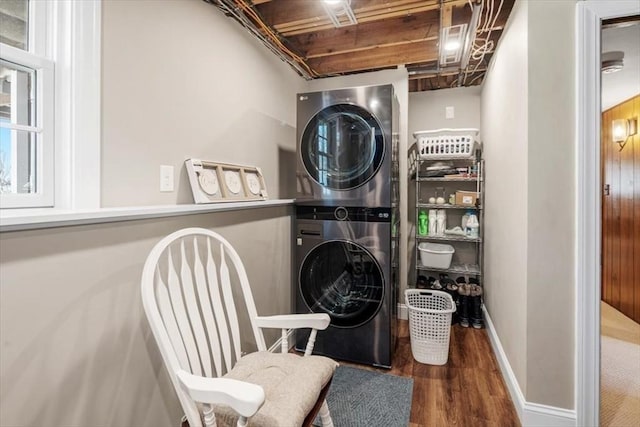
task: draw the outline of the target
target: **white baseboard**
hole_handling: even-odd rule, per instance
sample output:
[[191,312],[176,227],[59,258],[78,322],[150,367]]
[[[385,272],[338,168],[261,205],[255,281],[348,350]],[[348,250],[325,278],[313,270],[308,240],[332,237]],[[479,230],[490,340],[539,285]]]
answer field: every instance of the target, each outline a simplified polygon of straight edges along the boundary
[[570,410],[533,403],[525,403],[524,411],[525,419],[522,426],[559,427],[575,427],[577,424],[577,416],[575,410]]
[[576,411],[528,402],[526,401],[497,334],[489,314],[483,305],[483,311],[486,325],[491,344],[499,364],[503,377],[508,389],[521,423],[525,427],[576,427],[577,421]]
[[404,320],[408,320],[408,309],[406,305],[398,302],[397,307],[397,318],[400,319]]

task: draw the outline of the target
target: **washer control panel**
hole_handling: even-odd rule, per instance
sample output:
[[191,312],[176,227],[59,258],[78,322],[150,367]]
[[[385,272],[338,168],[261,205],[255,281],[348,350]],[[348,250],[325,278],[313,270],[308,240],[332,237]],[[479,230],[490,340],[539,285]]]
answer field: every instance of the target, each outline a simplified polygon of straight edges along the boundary
[[391,222],[391,208],[383,208],[328,206],[296,206],[296,218],[301,219],[326,220],[333,221],[348,221],[371,222]]

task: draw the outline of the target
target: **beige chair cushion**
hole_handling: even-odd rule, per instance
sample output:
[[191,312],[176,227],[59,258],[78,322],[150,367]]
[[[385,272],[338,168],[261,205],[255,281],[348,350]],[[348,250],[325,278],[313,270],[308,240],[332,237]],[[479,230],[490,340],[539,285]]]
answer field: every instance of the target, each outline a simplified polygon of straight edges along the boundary
[[[242,357],[225,377],[248,382],[262,386],[266,396],[265,403],[257,413],[249,419],[248,426],[299,427],[316,403],[320,392],[331,378],[338,364],[329,358],[318,356],[303,357],[289,353],[255,352]],[[238,416],[232,409],[226,406],[216,405],[215,410],[217,426],[235,426]]]

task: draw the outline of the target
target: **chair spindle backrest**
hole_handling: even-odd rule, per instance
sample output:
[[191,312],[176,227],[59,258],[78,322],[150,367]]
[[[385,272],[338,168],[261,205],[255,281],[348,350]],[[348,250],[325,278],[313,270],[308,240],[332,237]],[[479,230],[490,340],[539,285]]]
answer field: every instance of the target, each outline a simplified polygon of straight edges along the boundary
[[[168,236],[158,243],[151,252],[145,264],[142,283],[143,303],[153,331],[166,363],[175,373],[179,368],[201,376],[221,376],[230,370],[241,355],[241,343],[239,321],[233,296],[232,277],[239,280],[258,350],[266,350],[265,342],[261,330],[253,324],[257,314],[245,270],[235,249],[223,238],[216,233],[205,229],[192,228],[178,231]],[[219,246],[219,254],[214,253]]]

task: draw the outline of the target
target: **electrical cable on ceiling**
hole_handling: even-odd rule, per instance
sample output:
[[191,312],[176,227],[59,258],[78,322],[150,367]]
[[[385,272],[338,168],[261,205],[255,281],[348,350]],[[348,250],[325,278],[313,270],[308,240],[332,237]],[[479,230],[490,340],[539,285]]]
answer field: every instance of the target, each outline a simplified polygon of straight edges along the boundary
[[[467,85],[467,79],[475,75],[469,84],[473,83],[483,76],[486,69],[481,70],[487,54],[493,52],[495,44],[491,36],[503,7],[504,1],[488,0],[467,0],[472,12],[472,24],[476,29],[471,40],[466,46],[465,60],[460,62],[465,68],[458,66],[458,76],[453,80],[452,85]],[[282,60],[290,65],[302,76],[307,79],[312,79],[320,75],[306,63],[307,59],[293,51],[284,44],[286,41],[277,30],[266,24],[252,2],[247,0],[204,0],[215,5],[228,15],[233,17],[245,28],[258,38],[262,43]],[[442,29],[443,19],[443,10],[446,0],[439,0],[440,12],[440,26]],[[436,71],[438,77],[443,70],[438,60]],[[473,60],[474,64],[469,64],[469,57]],[[438,86],[441,84],[438,78]]]
[[[471,56],[473,60],[477,61],[471,71],[468,66],[464,73],[463,83],[466,84],[467,78],[470,74],[475,74],[483,63],[486,54],[493,51],[495,44],[490,38],[496,22],[499,16],[505,0],[501,0],[497,8],[495,6],[495,0],[486,0],[487,7],[485,7],[485,1],[481,1],[481,8],[485,9],[485,14],[483,22],[479,27],[478,33],[487,34],[483,37],[476,37],[472,51]],[[483,75],[481,74],[473,79],[469,84],[471,85]],[[471,1],[468,1],[470,7],[473,7]],[[482,9],[481,11],[481,19],[482,17]]]
[[285,62],[292,66],[299,74],[308,79],[319,76],[310,66],[309,68],[304,59],[289,49],[281,42],[279,37],[271,28],[267,26],[253,8],[243,0],[217,0],[213,3],[226,13],[231,15],[244,27],[265,44],[268,48]]
[[312,77],[317,76],[317,73],[307,65],[303,58],[293,52],[284,45],[276,34],[272,31],[270,27],[266,25],[254,10],[243,0],[234,0],[235,2],[245,13],[250,15],[253,19],[275,44],[294,60],[306,69]]
[[476,82],[476,81],[484,76],[484,74],[479,74],[479,75],[472,79],[469,83],[469,85],[474,85],[472,84]]

